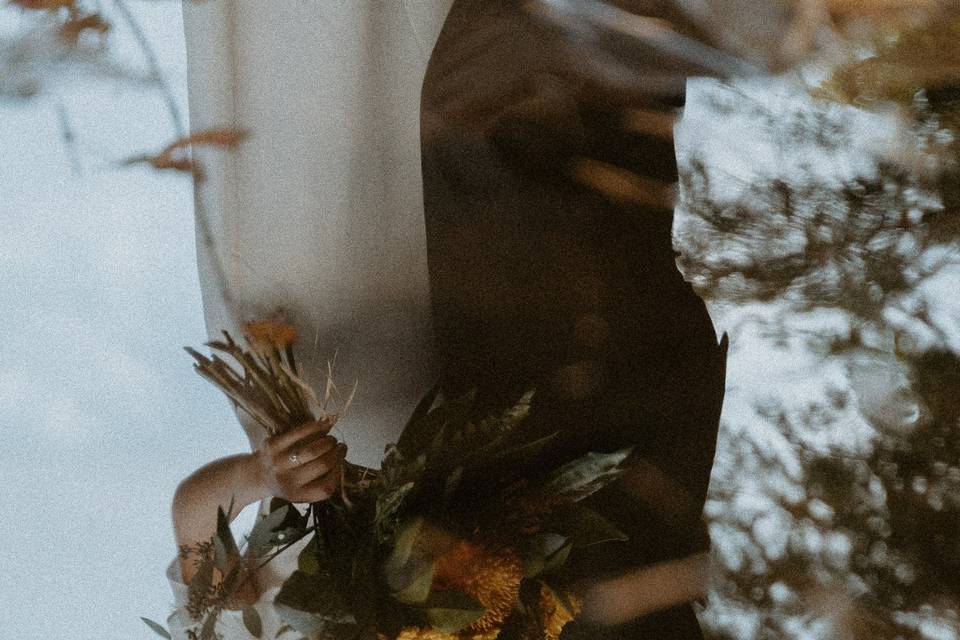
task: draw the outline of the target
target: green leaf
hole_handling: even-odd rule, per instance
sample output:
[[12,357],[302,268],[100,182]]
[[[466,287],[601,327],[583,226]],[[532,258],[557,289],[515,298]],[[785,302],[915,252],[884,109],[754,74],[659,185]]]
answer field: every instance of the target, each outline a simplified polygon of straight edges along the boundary
[[393,585],[399,584],[403,585],[392,593],[393,598],[402,603],[411,605],[424,603],[430,595],[436,565],[435,561],[423,559],[416,559],[406,564],[398,570],[387,575],[388,584]]
[[568,556],[571,545],[569,540],[564,536],[553,533],[542,533],[532,537],[529,541],[524,553],[523,564],[524,578],[531,578],[562,563]]
[[620,476],[625,470],[620,466],[630,455],[633,448],[628,448],[612,453],[589,453],[563,466],[554,473],[548,482],[548,486],[558,495],[569,497],[574,501],[582,499],[594,493]]
[[268,511],[271,513],[275,512],[285,507],[287,508],[287,514],[282,523],[282,528],[289,529],[306,528],[308,525],[307,513],[301,513],[294,504],[281,498],[275,497],[271,499]]
[[172,640],[171,634],[167,631],[165,627],[158,623],[150,619],[143,617],[139,618],[152,630],[158,635],[168,640]]
[[226,575],[229,565],[230,557],[222,540],[218,535],[213,538],[214,552],[214,565],[219,570],[222,575]]
[[440,385],[436,384],[418,403],[397,441],[397,448],[406,458],[414,458],[421,453],[436,434],[436,430],[443,425],[443,415],[433,406],[440,394]]
[[281,526],[287,517],[290,507],[286,505],[258,520],[251,531],[248,540],[248,549],[251,554],[258,555],[274,546],[273,539],[275,531]]
[[399,566],[407,563],[412,555],[414,547],[423,530],[425,523],[425,519],[421,517],[417,517],[404,524],[399,533],[390,556],[387,563],[394,563]]
[[246,605],[242,611],[242,618],[244,625],[251,635],[257,638],[261,637],[263,631],[261,617],[255,608],[250,605]]
[[345,599],[339,591],[336,582],[329,573],[322,571],[312,575],[296,570],[284,583],[274,601],[274,606],[281,620],[308,638],[330,638],[334,640],[348,640],[356,636],[360,629],[355,616],[346,608]]
[[394,516],[401,506],[404,499],[415,486],[415,482],[408,482],[393,491],[379,497],[376,504],[376,510],[374,522],[378,526],[389,518]]
[[225,569],[221,567],[221,560],[224,568],[229,560],[238,556],[239,552],[233,535],[229,525],[229,519],[228,514],[224,512],[222,508],[218,507],[217,520],[217,529],[214,541],[215,546],[219,542],[221,557],[217,557],[217,567],[225,572]]
[[269,507],[268,511],[271,513],[278,510],[283,507],[288,507],[295,508],[293,503],[281,498],[277,497],[272,497],[270,501]]
[[426,433],[432,425],[425,424],[425,420],[440,393],[440,387],[439,383],[432,387],[428,392],[418,403],[402,432],[397,443],[397,447],[404,455],[411,454],[416,455],[419,451],[418,444],[430,440]]
[[557,531],[570,538],[575,546],[579,548],[610,542],[620,542],[628,540],[628,536],[617,528],[608,520],[595,511],[579,504],[562,505],[555,509],[548,524],[549,529]]
[[447,476],[444,482],[443,497],[442,497],[444,504],[448,503],[453,496],[460,484],[462,480],[464,469],[462,466],[458,466]]
[[454,634],[465,628],[483,616],[486,610],[482,604],[465,593],[458,591],[449,591],[445,590],[434,592],[420,608],[429,625],[442,633]]
[[546,573],[559,568],[565,563],[568,558],[573,547],[573,542],[568,540],[557,550],[545,558],[542,573]]
[[542,438],[503,450],[492,456],[492,462],[499,464],[521,464],[534,458],[543,452],[547,445],[554,441],[558,437],[559,431]]
[[206,617],[201,629],[199,637],[199,640],[215,640],[215,630],[218,616],[217,613],[209,613]]
[[311,575],[316,573],[320,570],[320,566],[317,555],[319,546],[316,534],[304,547],[298,555],[298,566],[299,570]]
[[384,576],[394,598],[400,602],[407,604],[423,603],[428,597],[432,585],[435,566],[434,560],[430,557],[415,553],[415,548],[424,530],[425,522],[424,518],[414,518],[402,527],[391,552],[383,566]]
[[270,544],[272,546],[291,545],[310,533],[312,529],[306,529],[299,527],[283,528],[281,524],[281,527],[274,530],[271,535]]
[[536,394],[533,390],[528,390],[515,404],[504,413],[501,419],[507,429],[511,429],[515,427],[527,417],[531,409],[533,396]]

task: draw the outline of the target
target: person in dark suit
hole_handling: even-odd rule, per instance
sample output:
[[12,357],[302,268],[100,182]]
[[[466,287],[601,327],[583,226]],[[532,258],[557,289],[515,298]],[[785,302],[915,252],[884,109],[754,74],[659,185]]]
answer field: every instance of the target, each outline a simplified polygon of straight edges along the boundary
[[[573,570],[601,585],[587,592],[587,616],[608,624],[596,627],[588,620],[568,626],[564,638],[631,638],[683,640],[703,637],[689,602],[704,593],[706,556],[710,542],[701,515],[711,471],[724,392],[727,341],[719,341],[704,304],[678,272],[670,235],[677,170],[671,126],[684,101],[685,77],[730,61],[670,59],[654,48],[631,48],[627,66],[636,76],[594,72],[578,47],[578,41],[526,5],[510,0],[456,0],[429,63],[423,92],[422,145],[427,242],[434,320],[444,393],[454,396],[476,388],[478,415],[501,411],[531,387],[536,390],[531,413],[524,426],[532,437],[560,432],[551,455],[562,461],[589,451],[634,447],[632,472],[589,501],[631,536],[629,542],[607,545],[573,563]],[[650,3],[653,28],[670,19],[679,25],[678,42],[691,48],[708,37],[705,29],[665,3]],[[624,11],[616,6],[593,3],[603,10]],[[625,589],[634,601],[615,601]]]

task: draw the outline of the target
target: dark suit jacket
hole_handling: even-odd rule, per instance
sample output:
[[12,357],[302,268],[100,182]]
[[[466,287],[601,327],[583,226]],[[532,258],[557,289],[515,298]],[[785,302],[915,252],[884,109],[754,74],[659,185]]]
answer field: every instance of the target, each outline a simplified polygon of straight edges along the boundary
[[[477,387],[480,413],[496,412],[514,403],[527,388],[537,388],[532,413],[524,425],[531,437],[559,431],[561,436],[551,455],[564,460],[588,451],[634,446],[640,465],[632,476],[589,499],[591,503],[630,534],[630,542],[603,546],[574,562],[574,569],[596,577],[624,573],[642,565],[706,550],[710,547],[701,516],[713,459],[724,386],[725,345],[719,345],[705,306],[678,272],[671,243],[672,211],[669,188],[677,179],[672,138],[625,128],[625,116],[644,110],[673,111],[683,104],[683,91],[649,94],[622,91],[590,76],[576,56],[576,45],[537,21],[511,0],[456,0],[434,51],[424,84],[422,142],[428,248],[435,323],[445,393],[452,395]],[[685,605],[612,630],[571,625],[564,637],[684,640],[702,637],[690,607]]]

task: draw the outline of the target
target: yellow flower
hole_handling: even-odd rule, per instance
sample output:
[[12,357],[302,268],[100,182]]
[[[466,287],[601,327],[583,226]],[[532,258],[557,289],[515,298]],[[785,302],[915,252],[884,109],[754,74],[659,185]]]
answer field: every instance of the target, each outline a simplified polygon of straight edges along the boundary
[[291,345],[296,342],[298,335],[295,327],[286,323],[270,320],[255,322],[250,322],[245,325],[246,334],[251,342],[256,345],[283,348]]
[[[417,627],[407,627],[402,630],[396,640],[458,640],[457,636],[452,634],[447,634],[428,628],[425,629]],[[385,640],[385,637],[381,635],[381,640]]]
[[514,609],[522,579],[522,568],[520,559],[514,551],[507,549],[492,550],[471,542],[460,541],[438,558],[434,578],[434,587],[438,589],[459,590],[473,597],[485,607],[486,613],[460,634],[460,638],[475,638],[471,634],[483,634],[483,639],[492,632],[495,639],[501,625]]
[[[496,640],[501,630],[496,629],[483,633],[478,633],[462,632],[458,634],[447,634],[429,628],[407,627],[402,630],[396,640]],[[387,640],[387,638],[379,633],[379,640]]]
[[558,640],[563,628],[579,614],[581,607],[581,601],[571,594],[567,598],[574,611],[571,611],[559,600],[554,592],[541,584],[538,610],[540,619],[544,621],[544,637],[548,640]]

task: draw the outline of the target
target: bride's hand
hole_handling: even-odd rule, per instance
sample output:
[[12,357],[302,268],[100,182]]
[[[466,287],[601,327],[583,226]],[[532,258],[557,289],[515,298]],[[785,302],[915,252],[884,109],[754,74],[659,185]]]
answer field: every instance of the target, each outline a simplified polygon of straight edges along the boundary
[[330,498],[339,488],[347,447],[328,434],[329,424],[322,422],[310,422],[297,427],[286,433],[268,438],[260,449],[255,453],[261,486],[267,494],[297,503],[317,502]]

